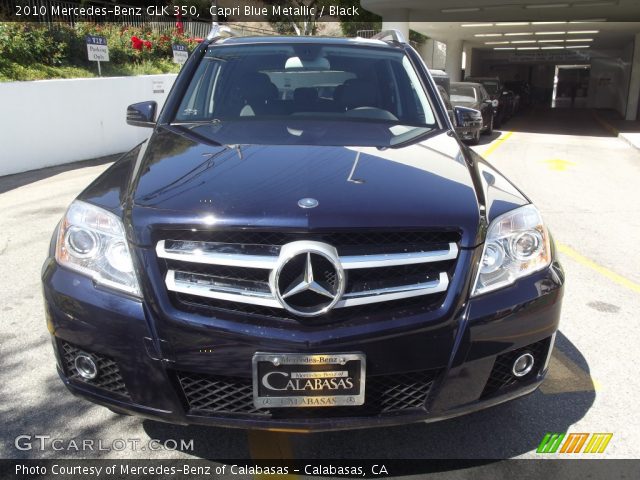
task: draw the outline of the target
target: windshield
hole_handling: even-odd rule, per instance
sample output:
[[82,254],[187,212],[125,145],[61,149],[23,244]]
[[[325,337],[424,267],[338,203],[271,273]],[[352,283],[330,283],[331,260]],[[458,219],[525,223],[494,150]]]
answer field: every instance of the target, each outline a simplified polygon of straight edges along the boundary
[[477,101],[477,94],[476,90],[473,86],[469,85],[459,84],[451,84],[450,89],[450,97],[453,102],[464,102],[471,103]]
[[[402,51],[386,48],[338,45],[299,44],[293,45],[268,44],[253,45],[216,45],[209,48],[188,86],[173,123],[208,124],[212,128],[198,128],[198,132],[220,143],[237,144],[256,143],[256,134],[266,144],[360,145],[392,146],[428,132],[437,126],[431,103],[409,60]],[[267,128],[270,136],[262,135],[255,130]]]
[[489,94],[493,95],[498,93],[499,87],[499,86],[498,82],[489,80],[487,81],[483,81],[482,83],[485,88]]

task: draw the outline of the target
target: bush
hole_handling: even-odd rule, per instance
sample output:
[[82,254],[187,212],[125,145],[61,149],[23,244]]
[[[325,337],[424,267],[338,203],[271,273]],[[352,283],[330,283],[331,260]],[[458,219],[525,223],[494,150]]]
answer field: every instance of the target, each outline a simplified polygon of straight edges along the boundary
[[[81,23],[73,27],[61,23],[49,28],[44,24],[14,23],[0,23],[0,78],[4,80],[17,80],[39,78],[57,78],[58,74],[65,78],[75,70],[84,70],[89,76],[95,69],[94,62],[88,62],[85,36],[90,34],[103,36],[107,39],[110,61],[101,65],[105,75],[113,75],[151,73],[165,73],[179,70],[179,66],[172,63],[172,44],[186,45],[191,51],[198,44],[200,39],[194,39],[183,36],[176,31],[161,33],[141,28],[110,24],[99,25],[86,23]],[[59,67],[59,72],[44,67]],[[36,75],[37,71],[41,71],[41,76]]]

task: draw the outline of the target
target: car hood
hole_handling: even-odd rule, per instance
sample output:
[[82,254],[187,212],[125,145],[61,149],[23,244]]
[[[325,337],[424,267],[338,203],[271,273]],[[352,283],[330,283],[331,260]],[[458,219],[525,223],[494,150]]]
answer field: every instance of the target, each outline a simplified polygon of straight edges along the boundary
[[[190,135],[187,130],[175,127],[159,127],[138,155],[130,201],[130,223],[133,228],[136,244],[152,243],[154,229],[171,228],[239,228],[313,230],[342,229],[426,229],[459,231],[462,235],[462,246],[475,246],[480,219],[480,207],[470,168],[456,139],[445,132],[433,135],[424,141],[400,148],[317,146],[231,145],[221,146]],[[317,199],[318,207],[301,209],[298,202],[304,198]]]

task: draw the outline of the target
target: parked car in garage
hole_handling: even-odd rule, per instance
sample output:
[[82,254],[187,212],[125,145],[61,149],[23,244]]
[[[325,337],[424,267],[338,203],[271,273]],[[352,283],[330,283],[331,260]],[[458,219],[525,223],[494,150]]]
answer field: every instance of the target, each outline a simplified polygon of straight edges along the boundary
[[492,134],[494,126],[495,105],[498,101],[492,100],[482,85],[478,83],[464,82],[452,82],[450,86],[450,98],[452,105],[470,108],[474,109],[480,112],[482,119],[482,123],[481,132],[485,134]]
[[491,100],[496,101],[493,103],[494,115],[494,126],[498,127],[510,117],[513,107],[512,98],[507,95],[504,95],[504,89],[498,77],[477,77],[467,76],[464,81],[466,82],[479,83],[484,87]]
[[430,69],[429,71],[434,81],[438,86],[442,86],[447,94],[449,93],[450,85],[450,78],[448,74],[444,71],[439,69]]
[[[45,313],[61,380],[72,393],[116,411],[174,423],[298,431],[348,429],[440,420],[494,406],[533,392],[545,379],[560,319],[564,276],[550,235],[537,208],[518,188],[473,150],[461,144],[425,63],[399,32],[384,32],[374,39],[307,37],[228,37],[218,26],[191,54],[178,75],[161,111],[150,100],[128,106],[127,123],[151,129],[150,137],[115,162],[73,201],[55,229],[42,273]],[[487,95],[479,86],[465,84],[476,101]]]
[[483,126],[483,119],[480,110],[459,106],[455,110],[446,91],[441,85],[437,85],[438,90],[446,107],[456,132],[461,139],[473,145],[478,144]]

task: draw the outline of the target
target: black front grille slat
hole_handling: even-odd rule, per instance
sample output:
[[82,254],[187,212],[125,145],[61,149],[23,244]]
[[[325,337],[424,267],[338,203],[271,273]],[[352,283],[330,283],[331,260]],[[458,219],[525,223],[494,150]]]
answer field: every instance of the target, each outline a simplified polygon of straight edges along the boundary
[[253,387],[251,378],[229,377],[196,373],[176,372],[179,380],[190,414],[207,415],[248,415],[272,418],[301,418],[365,416],[378,416],[413,410],[424,410],[432,386],[440,372],[438,369],[426,371],[367,377],[365,389],[365,404],[361,406],[349,407],[285,408],[268,410],[255,408],[253,401]]
[[299,317],[283,309],[273,308],[243,303],[225,301],[180,293],[172,292],[171,296],[179,307],[186,311],[206,316],[225,314],[248,315],[261,317],[268,320],[292,322],[305,325],[321,325],[348,320],[353,321],[369,321],[381,319],[388,320],[398,317],[421,314],[432,311],[441,306],[447,293],[443,292],[426,296],[420,296],[380,303],[365,304],[348,308],[334,309],[322,316],[310,318]]
[[[117,364],[114,360],[109,357],[81,349],[66,342],[60,342],[61,352],[63,358],[65,373],[70,380],[87,384],[130,399],[129,394]],[[98,376],[94,379],[86,379],[80,376],[75,366],[75,358],[79,353],[84,353],[92,356],[98,368]]]
[[158,232],[156,240],[168,239],[172,240],[216,242],[232,244],[280,246],[293,241],[302,240],[308,240],[324,242],[336,247],[340,255],[369,254],[378,253],[374,248],[383,249],[395,252],[410,251],[419,251],[425,248],[441,247],[445,248],[451,242],[458,243],[461,237],[459,232],[427,231],[386,231],[382,230],[368,231],[322,232],[282,232],[247,230],[223,230],[209,231],[172,230]]
[[404,265],[400,265],[389,267],[356,269],[347,271],[347,287],[346,292],[358,292],[392,287],[400,285],[422,283],[430,281],[437,280],[440,272],[447,271],[452,261],[438,262]]
[[233,280],[259,282],[268,282],[269,278],[269,271],[264,269],[239,267],[219,265],[212,265],[200,263],[172,260],[167,258],[166,263],[167,269],[215,277],[224,278],[233,281]]

